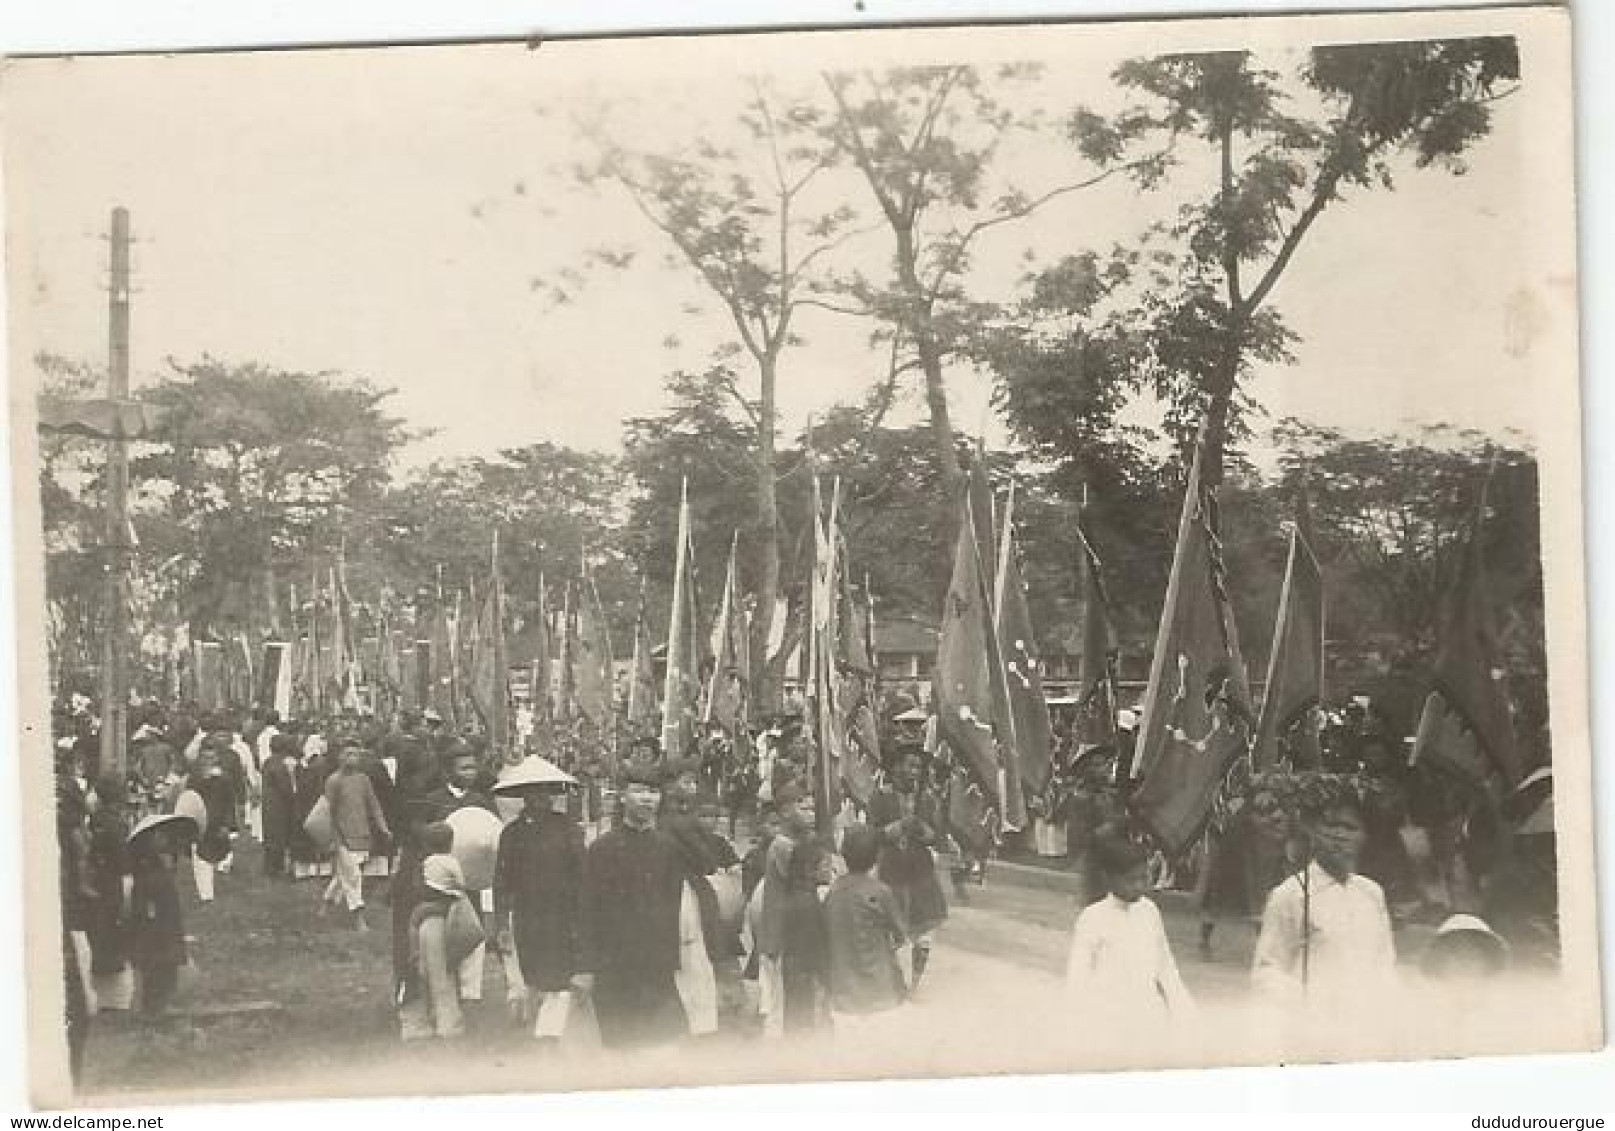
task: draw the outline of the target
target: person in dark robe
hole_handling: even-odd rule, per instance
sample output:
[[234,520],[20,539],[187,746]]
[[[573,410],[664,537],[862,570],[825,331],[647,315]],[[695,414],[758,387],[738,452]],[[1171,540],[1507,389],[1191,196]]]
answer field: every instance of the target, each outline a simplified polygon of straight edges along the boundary
[[282,878],[288,876],[287,856],[301,827],[297,819],[298,740],[294,734],[276,733],[269,742],[269,755],[263,766],[262,806],[262,822],[265,875]]
[[910,946],[909,990],[917,989],[928,966],[933,932],[948,918],[948,902],[938,875],[932,846],[938,841],[936,826],[921,815],[915,775],[905,767],[894,774],[890,793],[879,806],[870,805],[870,825],[878,835],[877,878],[891,890],[903,917]]
[[784,1012],[784,1030],[787,1034],[811,1032],[828,1024],[829,954],[828,924],[820,889],[830,885],[832,853],[823,838],[809,831],[795,839],[786,871],[784,917],[784,944],[781,965]]
[[763,878],[756,898],[758,903],[753,932],[755,947],[758,955],[759,1005],[765,1037],[775,1038],[785,1035],[787,1001],[783,970],[788,938],[789,913],[792,903],[792,869],[797,847],[807,842],[813,834],[813,819],[805,793],[796,783],[784,783],[772,792],[777,828],[765,851]]
[[91,952],[90,972],[98,1009],[125,1011],[132,1007],[134,980],[129,958],[124,883],[129,870],[126,840],[131,828],[127,810],[128,785],[125,776],[113,773],[104,774],[94,790],[98,802],[90,819],[86,864],[89,887],[93,893],[87,904],[86,930]]
[[470,804],[497,814],[497,808],[491,796],[472,789],[480,771],[474,753],[463,743],[448,741],[439,767],[429,772],[423,761],[423,752],[412,749],[401,752],[400,792],[395,796],[395,806],[404,818],[396,833],[397,860],[388,894],[392,915],[392,952],[395,988],[400,994],[411,969],[411,916],[423,896],[421,834],[427,827],[447,820],[452,813]]
[[327,776],[323,756],[317,744],[311,744],[315,735],[311,732],[294,736],[298,751],[296,766],[290,767],[293,780],[292,827],[288,850],[293,866],[293,874],[298,878],[318,875],[325,853],[305,831],[305,824],[311,812],[322,796]]
[[139,984],[138,989],[141,1011],[148,1020],[160,1020],[167,1014],[178,983],[178,971],[186,964],[187,955],[181,907],[173,867],[187,834],[179,830],[190,826],[189,820],[168,818],[155,826],[136,830],[129,842],[130,865],[133,878],[130,897],[131,949]]
[[68,1044],[70,1072],[75,1084],[80,1074],[90,1023],[88,1000],[80,951],[74,940],[74,934],[86,929],[90,915],[89,906],[94,894],[89,881],[87,864],[88,840],[86,828],[87,806],[66,758],[59,757],[56,766],[56,802],[63,971],[65,996],[65,1025]]
[[493,888],[497,946],[502,954],[515,953],[522,980],[512,1002],[519,1003],[533,1024],[533,1037],[553,1046],[563,1036],[573,1005],[573,981],[582,961],[584,837],[581,825],[567,812],[569,787],[566,775],[546,762],[555,780],[500,790],[520,797],[524,809],[502,832],[498,847]]
[[188,785],[201,799],[207,812],[207,826],[194,847],[193,870],[199,902],[207,905],[214,900],[214,874],[231,857],[237,826],[236,784],[231,780],[220,758],[220,744],[210,740],[205,742]]
[[666,833],[655,827],[661,796],[659,775],[653,766],[635,766],[621,793],[621,820],[588,848],[584,876],[584,949],[579,985],[593,997],[603,1046],[616,1049],[661,1045],[681,1038],[689,1029],[675,980],[680,964],[680,910],[686,870],[682,852]]

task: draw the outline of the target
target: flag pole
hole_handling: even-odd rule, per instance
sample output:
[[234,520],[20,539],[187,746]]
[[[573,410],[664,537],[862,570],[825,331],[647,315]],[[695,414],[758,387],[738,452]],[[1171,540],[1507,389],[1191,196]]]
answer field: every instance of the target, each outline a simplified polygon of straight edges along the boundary
[[679,652],[685,643],[680,639],[685,628],[681,623],[684,601],[686,557],[689,535],[689,519],[686,477],[681,478],[681,486],[672,605],[669,625],[663,700],[662,745],[664,759],[671,757],[680,730],[678,684],[682,677]]

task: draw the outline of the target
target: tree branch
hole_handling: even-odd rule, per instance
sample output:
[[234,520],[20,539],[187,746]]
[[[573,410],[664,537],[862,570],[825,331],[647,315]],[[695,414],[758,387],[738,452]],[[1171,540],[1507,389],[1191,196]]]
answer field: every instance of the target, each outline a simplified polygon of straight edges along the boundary
[[1236,309],[1240,318],[1249,318],[1260,308],[1284,271],[1308,230],[1321,214],[1332,197],[1340,175],[1332,166],[1320,175],[1311,200],[1283,241],[1277,254],[1252,292]]
[[1020,207],[1000,212],[976,222],[964,231],[951,254],[938,267],[934,277],[926,287],[926,297],[929,302],[934,303],[947,279],[958,270],[971,243],[978,235],[999,225],[1026,218],[1057,198],[1095,186],[1112,177],[1159,158],[1162,153],[1124,165],[1115,166],[1085,180],[1056,187]]
[[1230,311],[1239,311],[1243,304],[1238,250],[1234,245],[1228,221],[1234,190],[1233,133],[1232,113],[1227,113],[1219,126],[1220,152],[1220,171],[1223,210],[1222,257]]
[[821,77],[825,83],[837,107],[839,119],[847,138],[848,146],[855,162],[863,173],[879,205],[893,227],[899,226],[903,215],[881,185],[875,169],[874,161],[852,116],[852,112],[835,80],[827,73],[821,73]]

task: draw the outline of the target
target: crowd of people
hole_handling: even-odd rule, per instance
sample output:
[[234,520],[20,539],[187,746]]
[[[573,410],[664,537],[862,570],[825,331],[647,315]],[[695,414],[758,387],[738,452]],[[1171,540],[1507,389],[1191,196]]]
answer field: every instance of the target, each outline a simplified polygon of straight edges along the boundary
[[[186,873],[201,905],[224,895],[244,838],[261,845],[261,866],[274,883],[310,880],[321,915],[359,933],[374,927],[366,899],[384,891],[390,920],[392,1001],[402,1041],[453,1039],[466,1034],[468,1012],[509,1016],[546,1048],[586,1024],[608,1050],[748,1033],[769,1039],[807,1032],[870,1032],[898,1017],[926,976],[935,933],[950,914],[938,856],[954,858],[955,894],[981,863],[950,818],[946,787],[953,770],[932,732],[897,736],[866,805],[843,804],[830,821],[815,813],[811,742],[789,718],[762,727],[744,758],[720,735],[707,736],[688,759],[670,760],[647,738],[613,758],[533,735],[518,753],[498,758],[478,735],[458,733],[430,711],[403,711],[387,726],[371,718],[282,719],[275,711],[135,710],[124,772],[99,772],[99,738],[86,703],[55,719],[69,1038],[77,1065],[89,1016],[100,1010],[131,1011],[161,1025],[189,961],[179,893]],[[1372,794],[1340,786],[1307,805],[1297,842],[1252,890],[1260,927],[1250,979],[1257,995],[1363,1006],[1394,994],[1397,954],[1384,878],[1368,876],[1377,835]],[[1069,796],[1041,818],[1062,821],[1081,888],[1065,977],[1071,1009],[1136,1029],[1180,1025],[1195,1011],[1151,891],[1163,886],[1163,863],[1127,825],[1116,751],[1089,759],[1062,757],[1057,768]],[[1446,977],[1496,972],[1511,948],[1480,916],[1445,914],[1426,961]],[[1207,841],[1223,847],[1184,864],[1200,873],[1202,906],[1212,908],[1231,859],[1248,881],[1253,854],[1226,822]],[[502,972],[505,1002],[482,1005],[491,963]]]
[[[393,1000],[401,1039],[449,1039],[465,1034],[467,1005],[482,1000],[490,951],[503,972],[507,1010],[544,1042],[558,1042],[583,1005],[606,1048],[633,1047],[745,1028],[772,1038],[891,1008],[908,997],[924,974],[933,931],[948,912],[932,849],[939,835],[920,815],[916,776],[900,771],[883,784],[862,818],[826,837],[815,815],[800,742],[784,725],[767,732],[778,753],[748,766],[731,765],[707,743],[696,757],[669,761],[651,739],[634,743],[608,778],[595,759],[495,758],[478,735],[457,734],[432,712],[402,712],[390,727],[356,716],[307,724],[268,712],[136,710],[124,772],[99,772],[99,738],[86,705],[57,715],[57,774],[71,1036],[81,1050],[84,1019],[98,1010],[133,1010],[161,1025],[187,958],[179,890],[188,878],[201,905],[222,897],[243,839],[258,843],[263,870],[275,882],[314,879],[320,912],[361,933],[374,927],[366,899],[383,890],[390,914]],[[732,843],[738,822],[751,834],[743,856]]]

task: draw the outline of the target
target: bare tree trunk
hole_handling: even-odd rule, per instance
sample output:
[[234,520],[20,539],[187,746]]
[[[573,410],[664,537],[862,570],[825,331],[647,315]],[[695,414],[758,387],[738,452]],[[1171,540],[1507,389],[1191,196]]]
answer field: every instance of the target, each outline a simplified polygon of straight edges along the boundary
[[912,336],[925,382],[926,399],[933,443],[941,470],[945,492],[951,498],[964,478],[958,459],[940,352],[932,324],[932,305],[917,275],[916,256],[912,230],[899,227],[896,231],[898,275],[906,299],[908,328]]
[[767,645],[771,635],[779,589],[780,565],[776,469],[776,400],[777,358],[766,357],[760,360],[760,404],[755,474],[756,478],[756,608],[751,627],[751,671],[748,675],[756,703],[765,710],[772,710],[780,698],[780,678],[768,665]]
[[1222,484],[1224,469],[1224,454],[1233,399],[1237,387],[1243,340],[1244,315],[1236,311],[1231,317],[1223,357],[1211,382],[1207,407],[1206,440],[1202,460],[1202,480],[1207,486],[1216,487]]

